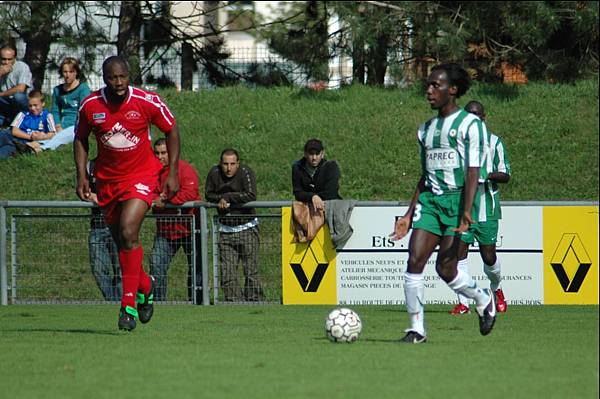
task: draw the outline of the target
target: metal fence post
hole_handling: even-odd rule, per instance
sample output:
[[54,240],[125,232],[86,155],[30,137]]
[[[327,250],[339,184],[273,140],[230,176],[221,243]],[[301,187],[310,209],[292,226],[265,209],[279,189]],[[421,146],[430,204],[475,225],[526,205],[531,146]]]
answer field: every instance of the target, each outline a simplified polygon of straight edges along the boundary
[[6,246],[7,244],[6,235],[7,231],[6,220],[6,209],[4,205],[0,205],[0,269],[1,301],[1,305],[4,306],[8,305],[8,290],[7,271],[7,267],[6,260],[7,250]]
[[210,305],[208,277],[209,279],[208,266],[208,239],[207,216],[207,212],[206,207],[200,206],[199,210],[200,214],[200,221],[201,243],[201,256],[202,290],[202,305]]

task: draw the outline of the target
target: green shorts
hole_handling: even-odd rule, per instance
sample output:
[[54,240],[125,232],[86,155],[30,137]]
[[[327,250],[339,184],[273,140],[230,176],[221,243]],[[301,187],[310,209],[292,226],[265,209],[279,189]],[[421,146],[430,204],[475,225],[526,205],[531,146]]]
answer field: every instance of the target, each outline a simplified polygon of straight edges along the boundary
[[480,245],[495,245],[497,241],[497,237],[499,225],[498,220],[490,220],[483,222],[479,222],[471,226],[469,230],[461,235],[461,240],[468,244],[473,244],[475,239]]
[[[436,195],[429,191],[425,191],[420,194],[418,200],[413,216],[412,223],[412,228],[425,230],[439,236],[452,236],[457,234],[452,230],[459,226],[463,210],[463,195],[462,191],[456,191],[440,195]],[[472,214],[475,219],[478,212],[478,196],[476,196]]]

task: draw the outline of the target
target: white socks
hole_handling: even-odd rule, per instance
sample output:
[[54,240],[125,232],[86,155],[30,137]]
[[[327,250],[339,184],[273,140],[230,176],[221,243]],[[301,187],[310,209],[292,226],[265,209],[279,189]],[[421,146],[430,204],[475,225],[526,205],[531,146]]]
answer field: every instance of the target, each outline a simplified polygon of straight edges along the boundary
[[411,328],[408,330],[415,331],[423,336],[426,336],[424,325],[424,280],[422,274],[413,274],[406,272],[404,275],[404,287],[407,310],[410,317]]
[[489,297],[482,289],[478,288],[476,282],[471,278],[469,274],[459,269],[457,275],[455,279],[448,283],[448,286],[452,289],[457,293],[475,301],[477,308],[484,308],[489,302]]
[[494,265],[490,266],[484,263],[483,269],[485,274],[486,274],[490,281],[490,289],[494,292],[500,288],[501,280],[501,271],[499,258]]
[[[457,265],[458,271],[465,272],[463,273],[469,274],[468,263],[468,261],[466,257],[465,259],[459,260]],[[459,293],[460,294],[457,294],[459,302],[460,303],[467,307],[469,307],[469,301],[467,297]]]

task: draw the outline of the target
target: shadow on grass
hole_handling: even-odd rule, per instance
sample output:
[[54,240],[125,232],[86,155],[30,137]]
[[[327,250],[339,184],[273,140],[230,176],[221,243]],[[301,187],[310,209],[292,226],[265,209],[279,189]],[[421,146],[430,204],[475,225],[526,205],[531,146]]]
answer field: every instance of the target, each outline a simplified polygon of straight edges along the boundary
[[0,329],[1,332],[16,332],[20,333],[37,332],[42,332],[65,333],[85,334],[108,335],[121,335],[124,333],[122,332],[104,330],[84,329],[62,329],[40,328],[22,328],[20,329]]

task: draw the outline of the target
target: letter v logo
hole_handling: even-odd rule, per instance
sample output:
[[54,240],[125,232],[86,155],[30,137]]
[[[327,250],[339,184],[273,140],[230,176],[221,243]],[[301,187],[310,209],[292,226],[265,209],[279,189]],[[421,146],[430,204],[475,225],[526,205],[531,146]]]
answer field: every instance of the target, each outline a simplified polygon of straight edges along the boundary
[[[309,245],[302,258],[301,263],[289,263],[299,284],[304,292],[317,292],[318,289],[328,268],[329,264],[327,263],[322,263],[318,261],[310,245]],[[309,251],[316,264],[316,268],[312,276],[309,280],[302,266]]]
[[[578,292],[591,266],[591,260],[578,235],[571,233],[563,234],[563,235],[550,262],[556,276],[564,292],[573,293]],[[569,278],[564,266],[568,264],[577,264],[577,269],[572,279]]]

